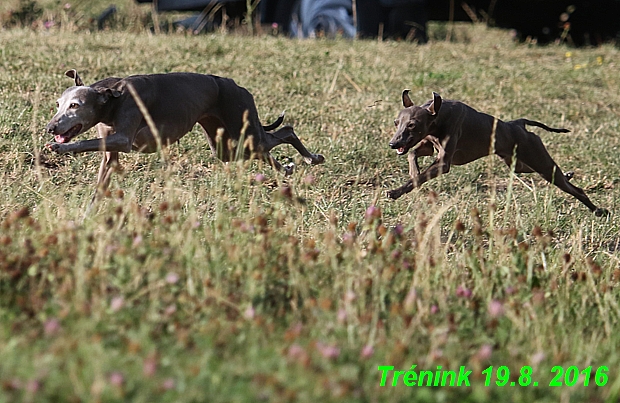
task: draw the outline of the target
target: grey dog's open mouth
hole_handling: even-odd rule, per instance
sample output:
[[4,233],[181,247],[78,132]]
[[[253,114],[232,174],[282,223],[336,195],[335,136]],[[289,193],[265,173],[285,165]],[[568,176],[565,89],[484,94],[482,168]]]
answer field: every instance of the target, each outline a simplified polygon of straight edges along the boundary
[[400,147],[396,150],[398,155],[401,155],[405,153],[406,151],[405,147]]
[[64,143],[68,142],[80,132],[82,128],[82,124],[77,124],[64,133],[60,134],[56,134],[53,139],[58,143]]

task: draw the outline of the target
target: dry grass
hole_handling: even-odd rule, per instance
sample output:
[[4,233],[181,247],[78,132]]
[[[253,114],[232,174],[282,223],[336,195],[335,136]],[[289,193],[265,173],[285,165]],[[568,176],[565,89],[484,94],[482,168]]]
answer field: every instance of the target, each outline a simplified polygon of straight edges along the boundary
[[[224,35],[193,36],[119,32],[93,32],[57,27],[47,30],[20,29],[0,31],[0,180],[2,184],[0,258],[0,401],[413,401],[616,401],[620,387],[618,344],[619,221],[616,215],[618,195],[618,50],[611,47],[578,50],[513,45],[506,33],[479,27],[459,27],[453,43],[437,41],[418,47],[407,43],[355,41],[291,41],[283,38]],[[124,171],[113,179],[110,194],[81,225],[80,220],[90,197],[99,160],[96,155],[59,156],[43,151],[43,129],[57,96],[71,83],[62,72],[75,67],[87,83],[112,75],[192,70],[231,77],[254,94],[263,121],[272,121],[283,109],[309,149],[324,153],[328,162],[313,168],[298,163],[297,173],[289,179],[258,163],[224,165],[213,158],[198,128],[172,147],[165,165],[157,155],[130,154],[122,157]],[[515,180],[497,158],[489,158],[458,168],[395,202],[386,200],[384,192],[406,180],[406,158],[397,158],[387,146],[403,88],[412,88],[411,98],[421,103],[435,91],[504,119],[526,117],[572,130],[569,134],[539,133],[560,166],[577,172],[574,181],[585,188],[594,202],[613,211],[609,218],[597,219],[583,205],[532,175]],[[381,364],[405,370],[415,363],[421,369],[469,367],[472,387],[437,388],[379,387]],[[610,367],[608,385],[548,388],[552,366]],[[490,365],[506,365],[516,374],[522,365],[531,365],[540,387],[485,387],[480,371]],[[279,159],[295,153],[292,149],[280,148]]]

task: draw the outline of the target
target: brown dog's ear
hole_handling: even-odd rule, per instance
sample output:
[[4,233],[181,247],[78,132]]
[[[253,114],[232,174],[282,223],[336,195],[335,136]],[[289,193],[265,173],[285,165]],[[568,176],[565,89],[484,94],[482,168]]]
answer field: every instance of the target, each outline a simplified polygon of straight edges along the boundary
[[116,98],[120,97],[121,93],[121,92],[115,89],[109,88],[97,88],[96,91],[98,92],[98,96],[97,100],[100,104],[104,104],[105,103],[111,98]]
[[66,70],[65,75],[68,77],[74,79],[76,87],[77,86],[84,86],[84,84],[82,80],[75,69],[72,69],[67,71]]
[[406,108],[413,106],[414,104],[411,100],[409,96],[409,89],[405,89],[404,91],[403,89],[402,96],[403,106]]
[[438,93],[434,92],[433,93],[433,102],[429,105],[428,109],[431,113],[432,115],[436,115],[439,111],[442,103],[442,99],[441,97]]

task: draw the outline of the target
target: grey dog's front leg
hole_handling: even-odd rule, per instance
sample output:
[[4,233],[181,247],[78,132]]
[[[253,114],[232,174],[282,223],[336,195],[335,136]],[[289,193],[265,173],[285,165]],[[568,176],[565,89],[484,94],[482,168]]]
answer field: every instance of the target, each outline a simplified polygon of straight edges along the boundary
[[72,143],[50,143],[46,144],[47,148],[59,154],[72,153],[93,152],[97,151],[120,152],[130,152],[132,148],[132,141],[125,136],[117,133],[101,139],[93,139],[80,141]]

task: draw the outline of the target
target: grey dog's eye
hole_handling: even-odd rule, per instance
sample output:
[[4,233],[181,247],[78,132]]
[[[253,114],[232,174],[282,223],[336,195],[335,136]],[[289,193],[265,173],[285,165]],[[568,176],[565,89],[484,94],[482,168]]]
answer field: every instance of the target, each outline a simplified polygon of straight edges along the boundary
[[75,103],[71,103],[69,106],[70,109],[77,109],[79,106],[79,104]]
[[397,128],[399,124],[397,120],[394,120],[394,123]]
[[409,130],[414,130],[416,126],[414,123],[409,123],[407,126]]

